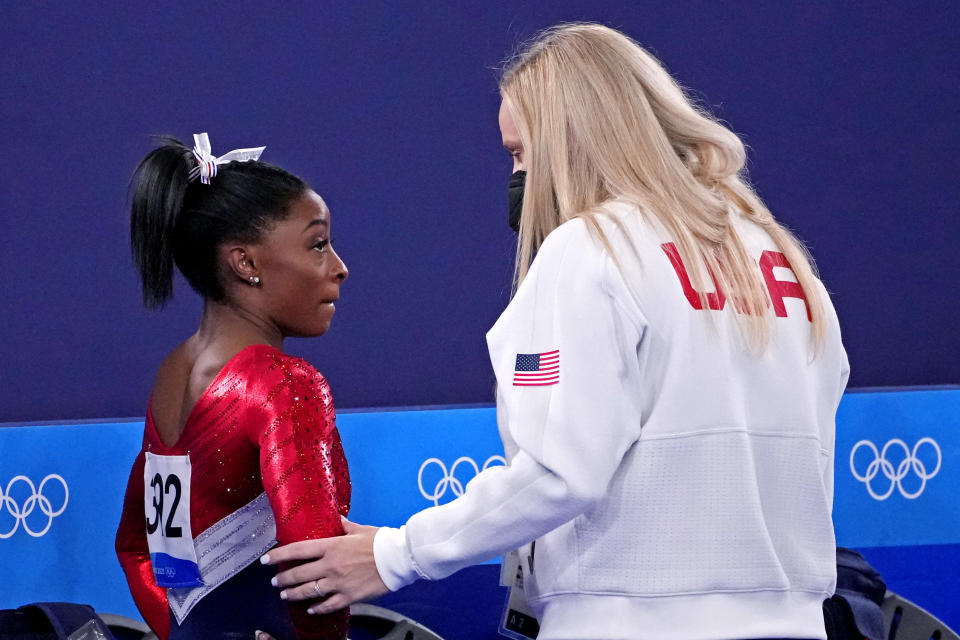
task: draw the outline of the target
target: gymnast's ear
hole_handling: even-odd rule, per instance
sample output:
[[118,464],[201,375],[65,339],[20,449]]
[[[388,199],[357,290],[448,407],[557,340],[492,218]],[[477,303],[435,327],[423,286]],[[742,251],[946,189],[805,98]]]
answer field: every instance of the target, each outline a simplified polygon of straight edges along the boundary
[[228,245],[223,248],[223,255],[226,266],[226,279],[238,279],[251,286],[256,286],[260,285],[260,279],[257,250],[253,245]]

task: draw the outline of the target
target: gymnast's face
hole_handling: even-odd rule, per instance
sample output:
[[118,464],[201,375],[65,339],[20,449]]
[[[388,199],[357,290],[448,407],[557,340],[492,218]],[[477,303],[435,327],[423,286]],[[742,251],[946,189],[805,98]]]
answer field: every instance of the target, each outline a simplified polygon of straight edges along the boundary
[[524,151],[519,131],[507,102],[507,100],[503,100],[500,107],[498,120],[502,136],[502,144],[512,157],[513,163],[513,172],[527,169],[524,164]]
[[249,248],[255,259],[261,285],[251,292],[258,294],[255,299],[260,309],[280,330],[286,336],[305,337],[321,335],[329,328],[335,309],[334,303],[339,297],[341,285],[348,275],[348,270],[331,245],[331,215],[323,200],[313,190],[309,190],[292,204],[287,218],[277,223],[267,232],[259,245]]

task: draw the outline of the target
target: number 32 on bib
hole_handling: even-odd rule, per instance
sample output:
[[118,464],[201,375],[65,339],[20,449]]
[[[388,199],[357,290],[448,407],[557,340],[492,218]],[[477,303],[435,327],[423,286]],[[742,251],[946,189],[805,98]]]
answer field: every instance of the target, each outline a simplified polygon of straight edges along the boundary
[[156,584],[161,587],[194,587],[203,585],[198,566],[190,524],[190,506],[191,464],[188,456],[163,456],[146,452],[144,470],[144,500],[146,533]]

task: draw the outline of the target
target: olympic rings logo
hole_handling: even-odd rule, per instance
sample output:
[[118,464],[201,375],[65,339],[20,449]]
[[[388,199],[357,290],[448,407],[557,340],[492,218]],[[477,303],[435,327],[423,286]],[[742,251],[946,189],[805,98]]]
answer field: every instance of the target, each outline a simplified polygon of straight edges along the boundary
[[[5,508],[15,520],[13,526],[8,532],[0,533],[0,539],[10,538],[22,524],[24,530],[32,537],[40,537],[46,534],[52,525],[53,519],[63,513],[67,506],[69,495],[67,484],[61,476],[56,474],[49,474],[43,479],[38,488],[27,476],[19,475],[10,480],[4,492],[0,492],[0,515]],[[51,501],[44,494],[45,486],[52,480],[58,481],[64,488],[63,504],[54,511]],[[40,512],[47,517],[48,521],[45,527],[38,531],[32,530],[27,520],[35,508],[39,508]],[[21,506],[12,495],[12,489],[19,482],[25,483],[30,490],[30,494]]]
[[[937,475],[941,467],[942,457],[939,445],[931,437],[924,437],[918,441],[911,450],[903,440],[895,438],[887,442],[880,452],[870,440],[861,440],[853,448],[850,455],[850,469],[855,478],[866,485],[867,490],[874,499],[880,501],[885,500],[892,495],[894,489],[898,489],[905,499],[915,499],[924,491],[927,481]],[[929,445],[935,451],[936,463],[932,471],[928,471],[924,463],[917,455],[923,444]],[[872,452],[873,459],[862,473],[858,472],[854,459],[860,447],[865,447]],[[920,478],[920,485],[914,492],[904,488],[903,481],[911,470]],[[872,480],[880,473],[891,483],[883,493],[877,493],[872,486]],[[902,450],[904,457],[896,466],[886,457],[892,446]]]
[[[418,485],[421,493],[426,500],[433,502],[435,506],[439,505],[441,498],[450,490],[455,498],[464,494],[464,485],[481,472],[491,466],[502,466],[507,464],[504,456],[494,455],[486,460],[481,469],[472,458],[465,456],[458,458],[448,471],[445,464],[437,458],[429,458],[421,465],[418,475]],[[424,471],[432,465],[438,466],[442,475],[431,493],[424,488]],[[465,464],[467,469],[472,469],[473,474],[465,483],[456,477],[457,468]]]

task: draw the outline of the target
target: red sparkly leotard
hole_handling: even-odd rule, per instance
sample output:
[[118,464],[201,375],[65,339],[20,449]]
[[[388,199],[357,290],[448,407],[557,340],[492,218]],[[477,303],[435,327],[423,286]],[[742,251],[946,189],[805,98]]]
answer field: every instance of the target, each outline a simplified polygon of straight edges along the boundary
[[[325,378],[304,360],[289,356],[270,346],[256,345],[243,349],[224,366],[192,409],[178,442],[170,448],[162,444],[148,406],[142,449],[132,467],[115,547],[137,607],[151,628],[163,639],[172,634],[171,610],[185,619],[198,601],[253,563],[276,541],[281,544],[343,534],[340,517],[349,511],[350,485],[348,470],[336,426],[333,400]],[[144,496],[145,453],[168,456],[189,456],[192,472],[190,506],[190,524],[204,586],[191,589],[168,589],[157,586],[147,542]],[[348,614],[346,610],[323,616],[306,615],[306,603],[288,603],[287,609],[296,638],[342,640],[347,634]],[[238,531],[237,521],[244,520],[255,525],[239,544],[220,531]],[[201,543],[221,545],[201,550]],[[256,607],[256,602],[240,606]]]

